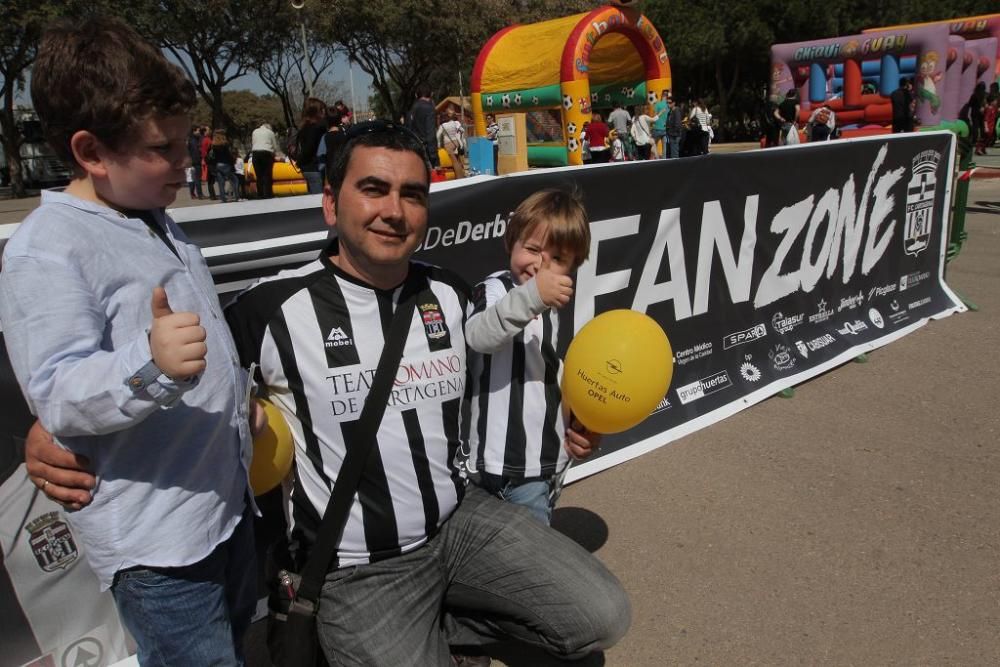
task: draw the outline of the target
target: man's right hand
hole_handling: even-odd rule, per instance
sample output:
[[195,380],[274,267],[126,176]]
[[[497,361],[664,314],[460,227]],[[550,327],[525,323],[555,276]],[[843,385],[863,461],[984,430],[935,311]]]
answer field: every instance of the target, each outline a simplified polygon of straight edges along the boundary
[[166,292],[163,287],[155,287],[152,294],[151,309],[153,318],[149,336],[149,343],[154,362],[161,372],[176,381],[199,375],[206,367],[205,357],[207,353],[205,329],[200,326],[200,317],[194,312],[174,312],[169,304]]
[[91,503],[92,498],[90,491],[96,484],[96,477],[88,470],[89,462],[87,458],[59,447],[48,432],[36,421],[29,431],[25,443],[25,460],[29,479],[52,500],[71,510],[78,510]]
[[571,277],[553,269],[550,262],[546,260],[538,270],[534,277],[539,294],[544,304],[551,308],[561,308],[568,303],[573,294],[573,281]]

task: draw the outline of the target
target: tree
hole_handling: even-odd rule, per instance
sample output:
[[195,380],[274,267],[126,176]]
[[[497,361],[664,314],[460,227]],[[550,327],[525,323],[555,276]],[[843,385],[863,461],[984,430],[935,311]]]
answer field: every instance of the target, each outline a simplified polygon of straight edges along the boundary
[[[324,99],[316,92],[323,87],[323,75],[333,64],[338,51],[332,44],[326,43],[316,35],[311,27],[315,24],[317,15],[329,11],[329,6],[314,2],[296,10],[288,3],[278,19],[286,24],[280,31],[293,37],[293,41],[285,44],[284,48],[275,50],[257,64],[257,72],[265,86],[281,100],[286,126],[297,127],[298,111],[309,94]],[[303,32],[305,30],[305,45],[301,44]],[[309,49],[308,55],[302,52],[304,47]],[[322,94],[329,94],[330,90],[322,90]]]
[[137,0],[121,9],[122,15],[143,34],[169,52],[179,63],[193,83],[199,95],[212,111],[212,127],[231,128],[234,122],[224,103],[223,90],[234,81],[245,75],[291,41],[290,30],[292,23],[288,17],[289,6],[286,0],[257,0],[250,6],[240,0]]
[[379,104],[373,106],[385,111],[391,117],[398,118],[407,111],[419,88],[431,86],[436,94],[459,93],[459,74],[466,91],[473,62],[481,47],[494,32],[513,22],[525,22],[561,16],[569,12],[593,7],[593,3],[579,0],[535,1],[483,0],[479,2],[453,4],[435,0],[342,0],[315,16],[316,37],[328,44],[340,44],[346,49],[351,60],[372,77]]
[[16,96],[24,91],[27,73],[35,58],[41,35],[47,25],[60,16],[65,16],[81,11],[79,3],[60,0],[5,0],[0,5],[0,94],[0,144],[7,159],[13,198],[26,197],[20,154],[22,140],[17,125],[14,105]]

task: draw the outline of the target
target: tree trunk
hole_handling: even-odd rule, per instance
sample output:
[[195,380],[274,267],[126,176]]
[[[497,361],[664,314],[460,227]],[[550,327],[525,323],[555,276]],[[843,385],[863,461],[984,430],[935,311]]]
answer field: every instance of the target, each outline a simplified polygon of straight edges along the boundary
[[727,84],[723,70],[723,61],[721,57],[717,56],[715,60],[715,77],[717,92],[719,96],[719,130],[718,137],[720,141],[728,138],[726,129],[725,128],[729,113],[729,99],[735,90],[739,77],[739,67],[738,63],[733,65],[733,73],[731,81]]

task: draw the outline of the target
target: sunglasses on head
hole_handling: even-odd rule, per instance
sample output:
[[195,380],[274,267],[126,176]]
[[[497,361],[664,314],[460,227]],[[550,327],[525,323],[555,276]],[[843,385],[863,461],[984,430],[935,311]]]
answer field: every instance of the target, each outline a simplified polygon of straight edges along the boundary
[[354,124],[347,130],[345,137],[348,140],[370,134],[378,133],[399,134],[415,139],[419,141],[419,137],[409,128],[397,122],[383,119],[376,119]]
[[352,125],[345,134],[345,139],[349,141],[369,134],[393,134],[404,137],[414,142],[420,149],[422,157],[427,161],[426,148],[418,135],[409,128],[395,121],[383,119],[375,119]]

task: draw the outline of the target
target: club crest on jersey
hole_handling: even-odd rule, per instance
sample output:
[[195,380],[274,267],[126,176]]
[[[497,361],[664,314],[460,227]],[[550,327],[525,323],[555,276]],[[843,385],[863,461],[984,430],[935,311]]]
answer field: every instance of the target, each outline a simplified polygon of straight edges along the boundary
[[57,512],[48,512],[38,517],[26,525],[25,529],[29,534],[29,543],[36,560],[43,571],[52,572],[58,569],[65,569],[78,558],[79,552],[73,536],[67,523],[61,519]]
[[418,306],[428,339],[436,340],[442,338],[447,334],[444,319],[437,304],[431,303],[426,303]]

